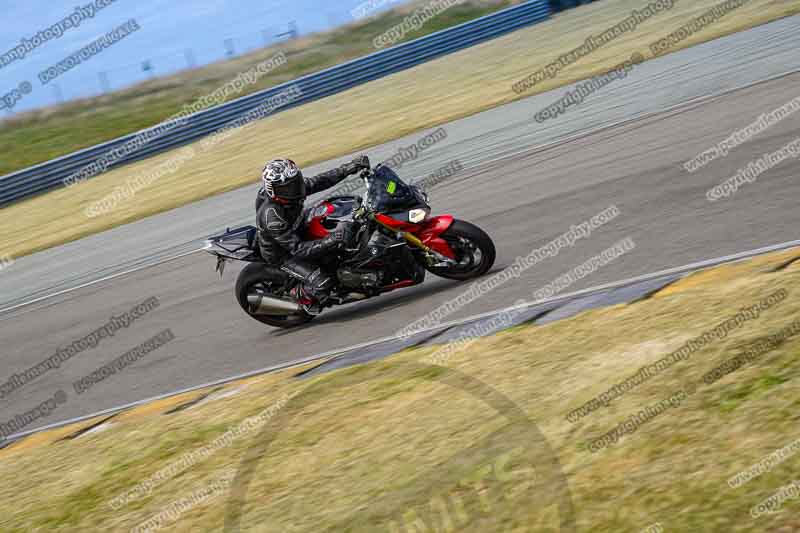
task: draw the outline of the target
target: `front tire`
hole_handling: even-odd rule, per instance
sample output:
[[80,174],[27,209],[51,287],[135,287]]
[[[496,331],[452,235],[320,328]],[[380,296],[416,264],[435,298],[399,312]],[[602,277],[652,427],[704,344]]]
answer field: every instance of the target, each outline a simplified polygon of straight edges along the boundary
[[493,266],[496,256],[495,246],[490,236],[476,225],[460,220],[454,220],[450,227],[440,235],[449,244],[456,254],[457,265],[442,267],[424,266],[428,271],[440,277],[462,281],[479,277],[486,273]]
[[282,328],[290,328],[302,325],[312,320],[314,316],[302,311],[301,313],[281,316],[253,315],[250,310],[250,305],[247,300],[248,293],[256,289],[269,293],[272,286],[282,286],[285,280],[269,267],[261,263],[249,263],[240,273],[237,279],[235,289],[236,298],[241,308],[253,319],[270,326]]

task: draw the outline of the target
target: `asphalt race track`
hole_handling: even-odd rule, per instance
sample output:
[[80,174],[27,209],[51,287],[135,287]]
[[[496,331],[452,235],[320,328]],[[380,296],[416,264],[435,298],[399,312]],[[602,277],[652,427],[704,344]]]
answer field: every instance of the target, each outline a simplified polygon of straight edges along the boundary
[[[773,152],[800,137],[800,113],[791,116],[692,175],[681,164],[766,113],[799,96],[800,74],[790,74],[709,100],[680,107],[604,129],[544,148],[539,140],[517,138],[513,150],[498,144],[465,161],[466,170],[430,191],[434,212],[453,214],[482,226],[494,237],[498,250],[497,268],[501,268],[612,205],[619,207],[620,216],[593,234],[445,319],[451,320],[508,306],[627,236],[634,240],[637,248],[568,289],[572,291],[715,257],[799,238],[800,163],[791,158],[742,187],[734,196],[711,203],[705,193],[766,152]],[[222,378],[389,335],[469,287],[431,277],[422,286],[395,292],[374,300],[328,311],[305,328],[280,332],[244,316],[231,293],[238,268],[229,266],[222,281],[213,271],[213,258],[199,252],[0,314],[0,336],[4,341],[3,366],[9,376],[0,376],[0,383],[52,355],[59,346],[69,344],[151,296],[158,297],[161,306],[116,334],[0,399],[0,423],[31,409],[63,389],[68,401],[28,429]],[[79,396],[71,384],[167,328],[172,330],[176,339]],[[645,83],[633,75],[618,86],[609,86],[583,106],[553,120],[572,120],[605,99],[624,100],[624,87]],[[705,83],[695,70],[685,70],[670,81],[690,94],[692,85]],[[714,93],[749,82],[753,72],[718,83]],[[715,70],[741,58],[716,55]],[[537,102],[553,103],[564,90],[541,96]],[[253,203],[250,199],[231,224],[241,222]],[[781,22],[779,29],[800,25],[794,20]],[[210,200],[185,208],[196,212]],[[660,100],[652,103],[652,109],[666,108]],[[244,198],[249,191],[238,191],[236,198]],[[191,239],[178,236],[176,241],[189,243]],[[470,141],[480,147],[480,135]],[[699,51],[687,51],[695,59]]]
[[[491,161],[528,151],[533,147],[550,144],[595,129],[767,79],[789,72],[800,71],[800,16],[788,18],[649,61],[637,67],[623,80],[616,80],[585,100],[580,107],[541,124],[532,119],[534,115],[560,98],[566,89],[541,94],[446,124],[447,137],[402,167],[401,173],[404,178],[419,178],[457,159],[469,170]],[[199,248],[201,239],[229,225],[252,222],[255,185],[223,194],[20,259],[0,274],[0,311],[24,302],[148,264],[155,264],[162,258]],[[424,131],[367,150],[373,161],[380,161],[419,140]],[[310,173],[323,170],[350,157],[345,157],[306,169]]]

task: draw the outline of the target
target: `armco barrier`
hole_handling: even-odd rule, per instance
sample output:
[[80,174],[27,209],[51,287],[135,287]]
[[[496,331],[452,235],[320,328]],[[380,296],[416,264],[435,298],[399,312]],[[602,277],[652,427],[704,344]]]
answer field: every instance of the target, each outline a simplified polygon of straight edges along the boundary
[[[186,144],[213,133],[262,104],[267,99],[294,85],[301,89],[302,97],[279,109],[278,112],[338,93],[358,85],[417,65],[432,59],[479,43],[546,19],[551,15],[551,9],[547,0],[532,0],[448,29],[362,57],[263,91],[258,92],[189,116],[185,123],[156,138],[113,164],[109,168],[149,157],[157,153]],[[0,208],[18,200],[63,186],[63,180],[95,161],[112,149],[119,147],[138,136],[138,132],[0,177]]]
[[596,0],[550,0],[550,4],[553,11],[557,12],[569,9],[582,5],[591,3]]

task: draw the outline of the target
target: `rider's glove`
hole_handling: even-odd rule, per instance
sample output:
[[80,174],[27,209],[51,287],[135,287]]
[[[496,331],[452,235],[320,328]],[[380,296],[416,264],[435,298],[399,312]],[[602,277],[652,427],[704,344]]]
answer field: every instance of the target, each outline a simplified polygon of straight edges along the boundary
[[359,170],[372,168],[371,167],[370,161],[367,155],[360,155],[352,160],[351,162],[344,165],[345,169],[350,173],[354,173],[359,171]]
[[367,169],[371,168],[369,157],[365,155],[361,155],[355,158],[354,158],[352,162],[357,168],[362,169]]

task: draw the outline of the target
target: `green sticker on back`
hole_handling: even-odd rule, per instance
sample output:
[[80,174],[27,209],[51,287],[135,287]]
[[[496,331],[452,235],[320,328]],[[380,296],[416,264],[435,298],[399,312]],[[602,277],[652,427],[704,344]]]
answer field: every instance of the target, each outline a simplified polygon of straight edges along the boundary
[[394,194],[396,190],[396,182],[394,181],[390,181],[387,186],[387,191],[390,195],[394,195]]

